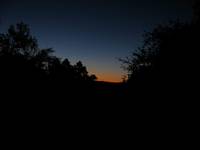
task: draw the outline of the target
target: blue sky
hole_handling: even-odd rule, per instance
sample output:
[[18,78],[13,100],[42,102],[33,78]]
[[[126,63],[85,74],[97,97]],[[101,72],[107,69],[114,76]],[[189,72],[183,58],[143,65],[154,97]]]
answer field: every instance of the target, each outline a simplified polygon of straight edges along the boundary
[[38,40],[41,47],[44,48],[51,47],[56,51],[55,54],[60,57],[69,59],[73,64],[80,59],[87,67],[90,73],[95,73],[99,78],[99,80],[120,81],[122,76],[124,73],[120,67],[120,63],[116,58],[127,56],[139,46],[142,44],[142,35],[145,31],[149,31],[159,23],[165,23],[170,20],[174,20],[178,18],[181,20],[188,20],[192,17],[191,0],[181,0],[67,0],[63,1],[59,0],[5,0],[1,0],[0,9],[0,31],[5,32],[9,25],[22,21],[30,25],[31,30]]

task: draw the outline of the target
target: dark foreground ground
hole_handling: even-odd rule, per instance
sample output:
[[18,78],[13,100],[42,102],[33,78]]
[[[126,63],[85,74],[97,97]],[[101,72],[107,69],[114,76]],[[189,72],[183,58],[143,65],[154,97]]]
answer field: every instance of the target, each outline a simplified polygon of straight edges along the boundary
[[125,88],[123,83],[119,83],[107,82],[96,82],[95,90],[97,94],[96,96],[100,98],[107,98],[111,100],[111,99],[116,98],[114,99],[119,98],[123,98],[121,97],[125,96],[124,89]]
[[[131,143],[136,142],[133,137],[142,142],[142,144],[146,145],[143,141],[144,137],[147,141],[152,140],[157,144],[164,141],[162,137],[172,139],[173,137],[176,143],[176,135],[182,136],[185,134],[184,121],[189,116],[180,109],[180,105],[170,104],[164,103],[165,99],[160,99],[160,102],[153,99],[146,99],[135,97],[135,91],[131,91],[132,98],[126,95],[126,87],[122,84],[118,83],[96,82],[93,89],[76,90],[77,88],[69,90],[70,89],[52,85],[45,89],[42,87],[22,87],[22,83],[12,87],[8,85],[5,90],[1,90],[1,118],[3,127],[2,128],[6,133],[7,137],[11,135],[10,133],[15,134],[14,139],[19,139],[18,135],[23,135],[25,138],[30,136],[39,139],[43,142],[44,139],[59,139],[59,141],[69,142],[70,141],[64,138],[68,137],[71,141],[75,140],[74,145],[83,145],[76,141],[77,137],[81,141],[85,141],[89,142],[89,145],[94,144],[98,146],[105,142],[115,141],[112,145],[117,145],[123,140]],[[144,97],[148,97],[147,93],[143,93]],[[152,138],[156,136],[156,141]],[[123,143],[122,150],[124,147]]]

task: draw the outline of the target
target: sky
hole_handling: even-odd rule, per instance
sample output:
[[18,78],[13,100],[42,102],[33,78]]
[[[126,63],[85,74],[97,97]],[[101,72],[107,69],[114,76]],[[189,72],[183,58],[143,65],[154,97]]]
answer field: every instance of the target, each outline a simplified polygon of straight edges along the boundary
[[73,64],[80,60],[87,66],[88,71],[92,74],[96,74],[99,80],[116,82],[121,81],[122,77],[126,72],[121,69],[121,65],[117,58],[122,58],[130,55],[130,53],[142,45],[142,36],[145,31],[151,31],[156,25],[166,23],[170,20],[174,20],[178,19],[183,20],[190,20],[192,13],[192,0],[47,0],[0,0],[0,32],[5,32],[10,25],[22,21],[30,26],[32,34],[36,37],[41,48],[53,48],[55,51],[55,55],[62,58],[68,58]]

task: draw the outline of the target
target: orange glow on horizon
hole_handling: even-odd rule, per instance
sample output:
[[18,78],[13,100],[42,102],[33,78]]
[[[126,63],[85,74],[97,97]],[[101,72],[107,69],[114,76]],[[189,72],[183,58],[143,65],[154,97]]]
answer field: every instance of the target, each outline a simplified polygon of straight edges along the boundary
[[114,82],[122,82],[121,76],[117,74],[118,75],[114,74],[104,74],[100,73],[102,74],[96,74],[97,78],[97,81]]
[[95,74],[97,77],[97,81],[112,82],[117,83],[122,82],[122,79],[123,73],[117,70],[106,69],[98,67],[98,69],[93,67],[92,67],[88,69],[91,74]]

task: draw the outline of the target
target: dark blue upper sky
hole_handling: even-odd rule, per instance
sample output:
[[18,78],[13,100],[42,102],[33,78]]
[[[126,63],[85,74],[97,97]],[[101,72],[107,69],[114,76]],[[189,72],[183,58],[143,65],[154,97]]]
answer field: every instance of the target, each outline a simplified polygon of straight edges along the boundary
[[22,21],[30,25],[32,33],[36,36],[42,48],[51,47],[56,51],[56,55],[60,57],[67,57],[73,63],[80,60],[87,66],[89,71],[96,74],[100,80],[120,81],[123,72],[117,59],[117,58],[127,56],[132,51],[142,44],[142,35],[145,30],[149,31],[159,23],[165,23],[169,21],[178,18],[181,20],[189,20],[192,15],[192,4],[191,0],[64,0],[0,0],[0,32],[5,31],[9,25]]

